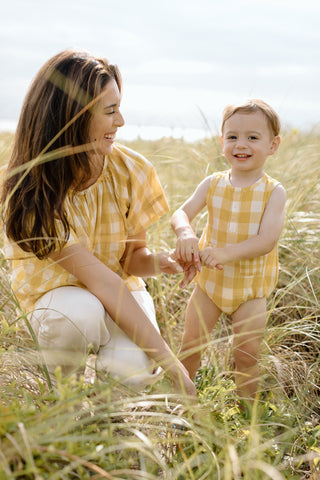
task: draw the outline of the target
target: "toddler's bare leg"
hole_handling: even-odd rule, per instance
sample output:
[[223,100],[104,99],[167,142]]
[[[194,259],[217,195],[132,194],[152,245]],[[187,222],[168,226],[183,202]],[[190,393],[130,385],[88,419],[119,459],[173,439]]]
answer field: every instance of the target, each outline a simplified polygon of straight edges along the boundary
[[210,334],[218,320],[221,313],[220,309],[216,306],[203,290],[198,286],[196,286],[189,300],[186,311],[185,324],[179,358],[188,371],[191,379],[193,379],[199,367],[204,344],[210,340]]
[[258,362],[261,344],[263,337],[266,321],[266,298],[260,298],[258,299],[253,299],[241,305],[232,316],[233,327],[234,333],[233,348],[236,370],[235,379],[239,396],[246,399],[253,399],[258,389],[259,377],[259,369]]

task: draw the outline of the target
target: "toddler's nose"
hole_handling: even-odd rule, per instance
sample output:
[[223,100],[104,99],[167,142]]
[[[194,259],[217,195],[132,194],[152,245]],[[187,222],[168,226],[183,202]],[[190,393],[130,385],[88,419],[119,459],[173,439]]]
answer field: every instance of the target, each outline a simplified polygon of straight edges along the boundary
[[242,148],[243,149],[247,148],[247,142],[243,139],[238,138],[236,143],[236,147],[238,148]]

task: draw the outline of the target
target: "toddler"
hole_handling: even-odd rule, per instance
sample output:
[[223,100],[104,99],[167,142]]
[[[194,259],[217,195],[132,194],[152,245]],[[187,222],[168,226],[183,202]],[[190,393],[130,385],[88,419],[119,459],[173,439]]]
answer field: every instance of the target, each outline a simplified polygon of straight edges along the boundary
[[[221,141],[224,155],[230,166],[229,170],[212,174],[202,181],[191,196],[172,216],[171,225],[178,238],[174,256],[181,264],[189,264],[197,268],[196,285],[187,306],[184,332],[180,354],[191,378],[193,379],[200,364],[202,350],[222,312],[231,315],[234,336],[233,343],[233,352],[236,370],[235,379],[239,396],[244,399],[253,399],[257,391],[259,378],[258,358],[266,321],[266,300],[275,287],[278,275],[278,260],[277,243],[284,225],[286,193],[282,185],[264,172],[266,158],[275,153],[280,143],[280,121],[273,109],[263,101],[255,99],[240,105],[228,105],[223,112]],[[192,219],[206,206],[208,210],[208,221],[199,242],[191,226]]]

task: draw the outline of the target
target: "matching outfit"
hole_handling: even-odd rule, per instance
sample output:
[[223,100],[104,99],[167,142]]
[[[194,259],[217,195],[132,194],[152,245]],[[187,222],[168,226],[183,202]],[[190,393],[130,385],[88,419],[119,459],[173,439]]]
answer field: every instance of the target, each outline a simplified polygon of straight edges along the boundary
[[[99,372],[109,372],[132,387],[140,388],[158,378],[159,371],[153,372],[153,362],[113,321],[97,298],[93,295],[71,274],[50,259],[39,260],[36,256],[25,252],[13,243],[7,243],[7,256],[13,260],[12,284],[14,292],[24,310],[31,315],[31,323],[37,338],[50,372],[59,364],[66,374],[80,365],[90,346],[97,355],[96,367]],[[142,155],[116,143],[111,154],[106,157],[103,171],[95,183],[83,191],[70,193],[65,202],[71,232],[64,248],[79,243],[93,253],[98,259],[123,278],[138,303],[158,330],[152,299],[146,290],[142,279],[124,274],[120,263],[128,237],[137,234],[148,227],[168,211],[168,205],[153,166]],[[213,173],[207,196],[208,221],[200,241],[200,249],[209,246],[222,247],[238,243],[258,233],[264,211],[273,190],[280,183],[265,174],[254,184],[245,188],[234,188],[230,182],[230,171]],[[202,268],[195,281],[223,312],[231,314],[243,303],[254,298],[267,297],[275,287],[278,275],[278,253],[277,246],[269,253],[260,257],[225,265],[223,270]]]
[[[200,250],[208,246],[223,247],[238,243],[258,234],[263,215],[271,194],[279,182],[265,174],[253,185],[243,188],[233,187],[230,182],[230,170],[213,174],[207,195],[208,220],[199,244]],[[278,247],[276,246],[270,253],[253,259],[240,261],[225,265],[223,270],[203,268],[196,278],[197,283],[221,311],[231,315],[242,304],[252,299],[266,297],[272,292],[276,285],[278,277]]]

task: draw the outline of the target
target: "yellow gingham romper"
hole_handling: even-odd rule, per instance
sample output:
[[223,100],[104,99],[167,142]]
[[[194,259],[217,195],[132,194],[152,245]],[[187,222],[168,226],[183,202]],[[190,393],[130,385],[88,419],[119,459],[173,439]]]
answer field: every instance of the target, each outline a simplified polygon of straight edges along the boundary
[[[70,192],[65,201],[65,208],[70,226],[70,236],[64,248],[79,243],[85,247],[113,271],[117,273],[126,283],[130,290],[141,290],[146,287],[142,279],[134,276],[128,276],[122,269],[120,261],[125,250],[127,238],[141,232],[170,210],[154,168],[151,163],[138,153],[120,144],[115,144],[112,153],[105,158],[103,171],[95,183],[84,190],[77,192]],[[8,242],[5,251],[7,259],[12,260],[12,285],[15,295],[26,312],[33,310],[34,305],[41,296],[50,291],[59,287],[70,285],[85,288],[73,275],[49,258],[39,260],[35,255],[25,252],[14,243]]]
[[[208,221],[199,243],[200,249],[210,246],[223,247],[238,243],[258,234],[259,229],[263,214],[272,192],[279,182],[265,174],[253,185],[243,188],[233,187],[230,182],[230,170],[216,173],[212,176],[207,195]],[[232,314],[243,303],[251,299],[266,297],[271,293],[277,283],[278,275],[278,249],[276,245],[271,252],[265,255],[248,260],[243,260],[224,265],[224,270],[202,268],[195,281],[223,313]]]

